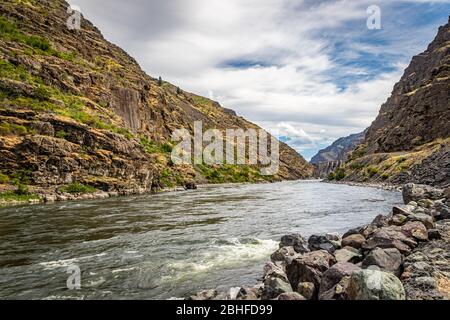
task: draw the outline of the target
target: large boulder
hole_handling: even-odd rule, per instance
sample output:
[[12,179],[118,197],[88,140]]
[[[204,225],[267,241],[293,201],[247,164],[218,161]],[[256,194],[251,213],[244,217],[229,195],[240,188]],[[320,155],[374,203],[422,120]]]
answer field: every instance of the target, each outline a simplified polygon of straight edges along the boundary
[[413,184],[412,183],[404,186],[403,189],[403,199],[405,204],[409,203],[412,201],[417,201],[425,199],[438,200],[444,198],[444,191],[441,189],[434,188],[430,186]]
[[288,247],[283,247],[274,252],[271,256],[271,260],[274,262],[280,261],[288,264],[298,255],[299,255],[294,249],[294,247],[290,246]]
[[267,277],[264,281],[264,286],[262,295],[262,299],[265,300],[269,300],[277,298],[280,294],[293,292],[291,285],[287,282],[277,277],[275,277],[269,276],[271,277]]
[[375,266],[381,270],[381,271],[390,272],[397,276],[401,276],[403,261],[403,257],[399,250],[395,248],[382,249],[380,248],[376,248],[370,252],[362,262],[362,268],[367,269]]
[[304,238],[299,234],[290,234],[292,235],[287,235],[282,237],[281,239],[280,248],[287,247],[293,247],[295,251],[296,252],[302,254],[306,253],[310,251],[308,248],[308,244],[305,238]]
[[335,250],[340,248],[340,241],[338,240],[332,240],[337,238],[335,238],[331,236],[323,235],[312,235],[308,240],[309,249],[312,251],[323,250],[327,251],[332,254]]
[[342,246],[345,247],[352,247],[356,249],[360,249],[366,240],[364,236],[360,234],[354,234],[347,237],[342,240]]
[[352,247],[345,247],[341,249],[336,251],[335,251],[334,255],[338,263],[341,262],[359,263],[362,259],[362,255],[360,251],[359,250]]
[[320,250],[307,253],[302,256],[295,259],[286,268],[286,272],[289,280],[294,290],[297,290],[299,283],[309,282],[314,284],[316,288],[319,288],[322,276],[322,274],[332,266],[336,261],[333,255],[328,252],[324,250]]
[[408,215],[407,221],[418,221],[424,224],[427,229],[435,229],[435,222],[433,217],[424,213],[415,213],[409,216]]
[[271,277],[275,277],[280,279],[286,282],[288,282],[288,279],[286,274],[284,270],[279,266],[272,262],[270,262],[266,264],[263,269],[264,274],[263,277],[265,279]]
[[361,249],[370,251],[376,248],[395,248],[399,250],[402,254],[409,254],[413,248],[417,247],[417,242],[405,236],[402,232],[398,231],[398,227],[388,227],[386,228],[377,229],[363,245]]
[[407,237],[412,238],[419,241],[427,241],[428,239],[428,233],[427,229],[423,223],[418,221],[413,221],[415,222],[409,222],[402,226],[401,229],[402,233],[406,235]]
[[337,299],[342,300],[346,298],[341,295],[346,291],[341,288],[336,288],[341,282],[344,277],[348,277],[354,272],[360,270],[360,267],[350,263],[345,262],[341,263],[337,263],[330,268],[323,274],[319,292],[319,300],[335,300]]
[[348,300],[404,300],[406,299],[404,287],[399,279],[395,275],[377,270],[361,270],[355,272],[351,275],[348,287],[346,292]]

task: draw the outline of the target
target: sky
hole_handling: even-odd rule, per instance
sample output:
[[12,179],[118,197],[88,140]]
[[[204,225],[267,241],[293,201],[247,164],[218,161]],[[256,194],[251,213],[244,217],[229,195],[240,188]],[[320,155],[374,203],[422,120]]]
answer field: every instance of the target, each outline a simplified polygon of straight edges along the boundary
[[[438,27],[447,23],[450,13],[450,0],[203,0],[128,0],[69,0],[70,4],[78,6],[85,17],[99,27],[106,39],[120,46],[136,59],[149,75],[162,78],[184,89],[216,100],[224,107],[233,109],[241,116],[261,126],[287,143],[308,159],[340,137],[360,132],[367,128],[376,117],[381,106],[387,99],[413,56],[424,51],[436,35]],[[367,28],[373,13],[367,9],[374,5],[380,9],[381,29]]]

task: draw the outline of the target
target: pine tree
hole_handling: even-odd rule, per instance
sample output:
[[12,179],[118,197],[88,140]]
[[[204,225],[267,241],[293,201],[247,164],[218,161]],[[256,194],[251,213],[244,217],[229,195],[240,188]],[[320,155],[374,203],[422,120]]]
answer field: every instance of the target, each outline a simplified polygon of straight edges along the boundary
[[162,86],[163,81],[161,77],[159,77],[158,81],[158,85],[161,86]]
[[176,90],[178,96],[179,95],[182,93],[182,92],[180,88],[178,86],[177,88],[177,92]]

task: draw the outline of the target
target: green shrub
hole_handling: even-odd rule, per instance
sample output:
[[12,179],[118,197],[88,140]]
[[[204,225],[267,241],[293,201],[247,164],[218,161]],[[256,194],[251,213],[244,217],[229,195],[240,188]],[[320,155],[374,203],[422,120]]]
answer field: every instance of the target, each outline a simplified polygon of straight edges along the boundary
[[39,86],[35,91],[34,93],[34,97],[40,101],[48,101],[51,97],[51,93],[48,89],[43,86]]
[[390,176],[388,173],[383,173],[385,174],[382,174],[381,178],[384,180],[388,180]]
[[379,169],[375,167],[370,167],[367,169],[367,173],[370,178],[371,178],[377,174],[379,173]]
[[68,193],[75,194],[79,194],[92,193],[96,192],[96,189],[91,186],[85,185],[78,183],[73,183],[69,185],[66,185],[68,186],[62,188],[61,191]]
[[329,173],[327,178],[330,182],[331,181],[335,180],[335,174],[336,173],[333,172]]
[[8,176],[4,174],[0,173],[0,184],[4,184],[9,183],[10,180]]
[[27,186],[21,183],[19,183],[15,192],[17,195],[22,196],[30,195],[30,194],[29,190]]
[[342,168],[338,168],[335,173],[335,180],[339,181],[342,180],[346,177],[346,173],[344,169]]
[[4,122],[0,123],[0,135],[6,136],[11,135],[15,135],[22,136],[30,133],[34,133],[35,131],[26,127],[26,126],[16,124],[12,123],[11,123]]
[[63,130],[56,132],[55,137],[62,139],[65,139],[66,138],[68,134],[64,131]]
[[27,202],[31,200],[40,200],[39,196],[38,196],[34,194],[30,194],[20,195],[13,191],[9,191],[1,193],[0,194],[0,200],[8,202],[13,201]]

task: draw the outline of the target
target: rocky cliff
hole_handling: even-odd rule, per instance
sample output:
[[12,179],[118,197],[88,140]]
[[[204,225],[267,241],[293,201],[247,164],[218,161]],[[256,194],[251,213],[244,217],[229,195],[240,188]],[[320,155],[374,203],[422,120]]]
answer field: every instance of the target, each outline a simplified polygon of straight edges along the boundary
[[342,179],[365,182],[388,182],[398,184],[410,182],[429,184],[446,187],[450,185],[450,127],[449,123],[450,113],[450,23],[439,28],[439,32],[426,51],[414,57],[401,79],[394,87],[392,95],[382,107],[378,116],[368,130],[365,141],[351,154],[346,164],[339,169],[338,176]]
[[136,61],[120,48],[105,40],[98,29],[84,18],[81,22],[81,29],[70,30],[66,25],[68,4],[62,0],[9,0],[0,2],[0,158],[0,185],[4,189],[12,189],[12,184],[29,185],[38,192],[46,190],[101,190],[112,193],[144,192],[156,188],[189,185],[193,182],[250,182],[306,178],[312,174],[313,168],[291,148],[281,142],[279,174],[271,177],[261,176],[257,166],[240,166],[174,165],[169,158],[173,143],[170,139],[173,130],[185,128],[192,132],[194,121],[203,121],[204,129],[259,128],[237,115],[231,110],[223,108],[216,102],[184,91],[167,82],[155,79],[143,72]]
[[401,79],[394,87],[392,95],[382,107],[378,116],[368,130],[366,141],[370,151],[379,152],[388,152],[410,150],[416,147],[440,138],[446,138],[450,136],[450,127],[448,119],[450,118],[450,25],[448,24],[439,29],[437,36],[431,43],[426,51],[414,57]]
[[364,141],[365,137],[365,132],[361,132],[363,133],[353,134],[346,137],[340,138],[334,142],[328,147],[319,151],[318,154],[313,157],[311,161],[312,164],[316,164],[323,163],[341,161],[346,161],[348,154],[356,148],[360,144]]

